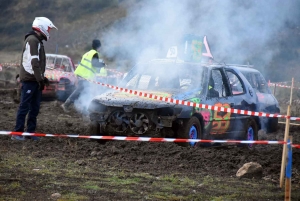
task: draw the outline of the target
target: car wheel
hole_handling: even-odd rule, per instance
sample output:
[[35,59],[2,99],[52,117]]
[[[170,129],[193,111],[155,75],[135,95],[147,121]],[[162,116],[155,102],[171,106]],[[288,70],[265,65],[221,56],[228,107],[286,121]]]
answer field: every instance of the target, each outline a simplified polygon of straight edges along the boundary
[[[256,122],[253,118],[249,118],[251,119],[248,119],[245,129],[245,135],[244,139],[250,141],[254,141],[258,140],[258,127]],[[247,148],[252,149],[254,146],[254,144],[246,144]]]
[[[94,121],[92,121],[89,126],[89,130],[90,136],[100,136],[100,135],[104,136],[105,134],[102,132],[101,131],[100,124],[98,122]],[[97,139],[93,139],[91,140],[96,141],[100,144],[105,144],[108,140]]]
[[[202,135],[202,131],[200,122],[197,117],[193,116],[188,120],[184,121],[183,125],[179,127],[178,131],[177,132],[177,136],[178,138],[191,139],[200,139]],[[182,142],[176,144],[187,147],[195,147],[197,144],[197,142]]]

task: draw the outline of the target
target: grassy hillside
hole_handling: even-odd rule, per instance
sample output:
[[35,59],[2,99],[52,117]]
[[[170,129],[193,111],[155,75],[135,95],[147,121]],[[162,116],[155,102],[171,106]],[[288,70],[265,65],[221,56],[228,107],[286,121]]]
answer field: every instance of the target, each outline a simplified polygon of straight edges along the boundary
[[58,31],[52,31],[50,40],[45,43],[46,51],[53,53],[57,51],[62,54],[68,54],[76,60],[80,58],[83,51],[90,48],[91,39],[101,36],[101,31],[120,18],[124,17],[126,14],[126,9],[119,7],[119,0],[89,0],[85,1],[63,0],[55,0],[51,1],[39,0],[41,1],[31,0],[24,1],[12,0],[8,1],[4,0],[0,0],[1,9],[0,16],[0,49],[1,55],[0,59],[7,61],[8,60],[14,60],[16,56],[9,53],[8,52],[18,53],[22,47],[22,44],[25,33],[31,30],[32,22],[36,16],[44,16],[49,18],[58,27]]

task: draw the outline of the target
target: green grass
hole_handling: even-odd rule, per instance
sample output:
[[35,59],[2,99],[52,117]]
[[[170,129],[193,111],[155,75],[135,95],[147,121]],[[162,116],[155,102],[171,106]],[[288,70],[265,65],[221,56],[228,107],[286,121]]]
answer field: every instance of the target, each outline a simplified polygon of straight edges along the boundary
[[[6,183],[0,183],[0,200],[5,198],[7,200],[15,198],[21,200],[32,194],[36,193],[36,190],[43,189],[49,196],[55,192],[59,192],[63,196],[58,200],[89,200],[96,195],[107,196],[107,200],[112,199],[108,196],[116,197],[121,196],[138,200],[205,200],[213,201],[236,200],[253,200],[254,195],[257,200],[279,200],[284,196],[284,191],[278,188],[278,186],[266,181],[260,180],[248,180],[226,177],[215,177],[210,175],[194,174],[183,174],[179,172],[170,174],[153,175],[147,172],[133,172],[129,170],[110,167],[105,165],[97,166],[92,165],[97,163],[94,158],[88,159],[84,159],[90,166],[81,166],[77,164],[72,160],[62,159],[50,157],[36,158],[23,154],[19,154],[11,152],[1,153],[2,160],[0,171],[0,180],[8,179]],[[300,197],[300,192],[297,191],[297,186],[293,186],[292,194],[295,199]],[[18,194],[11,194],[12,191],[18,191]],[[34,168],[39,168],[39,171],[33,171]]]
[[87,196],[81,195],[75,194],[77,193],[73,193],[69,192],[71,193],[67,193],[63,195],[61,195],[63,196],[56,201],[69,201],[73,200],[71,201],[75,200],[73,201],[80,200],[89,200],[89,197]]
[[98,190],[103,190],[103,188],[100,188],[98,185],[94,184],[90,184],[90,182],[86,182],[89,184],[84,184],[82,187],[85,189],[89,189],[97,191]]
[[110,184],[115,185],[123,185],[138,184],[141,179],[137,177],[132,177],[134,178],[128,177],[129,178],[124,177],[112,176],[113,177],[108,177],[104,179],[104,180],[109,182]]

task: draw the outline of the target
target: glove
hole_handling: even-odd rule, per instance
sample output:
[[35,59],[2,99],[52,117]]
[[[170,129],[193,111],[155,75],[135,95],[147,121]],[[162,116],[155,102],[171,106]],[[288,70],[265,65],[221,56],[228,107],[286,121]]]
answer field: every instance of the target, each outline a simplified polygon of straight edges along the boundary
[[105,63],[104,62],[100,62],[99,64],[100,68],[103,67],[105,67]]
[[39,90],[42,91],[44,90],[45,86],[45,85],[44,81],[40,81],[39,84]]
[[50,83],[47,77],[45,77],[43,81],[44,81],[44,85],[48,87],[50,84]]

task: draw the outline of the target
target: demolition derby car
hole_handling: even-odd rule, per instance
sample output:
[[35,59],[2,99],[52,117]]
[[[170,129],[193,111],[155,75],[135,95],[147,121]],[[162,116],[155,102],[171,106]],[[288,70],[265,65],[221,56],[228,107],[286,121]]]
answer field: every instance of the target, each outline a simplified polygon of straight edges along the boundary
[[49,78],[50,84],[50,85],[43,90],[43,94],[44,96],[48,96],[57,97],[58,100],[65,100],[74,90],[75,89],[76,77],[74,73],[75,69],[75,66],[70,57],[66,56],[67,55],[50,54],[46,54],[46,66],[45,77]]
[[[71,58],[65,55],[51,54],[46,54],[46,64],[45,77],[49,78],[50,84],[50,85],[43,90],[42,93],[43,97],[53,97],[63,101],[74,91],[76,82],[76,76],[74,75],[75,67],[74,63],[72,62]],[[19,102],[20,98],[20,94],[21,84],[19,79],[17,79],[17,87],[16,92],[17,93],[13,94],[13,99],[17,102]]]
[[[89,107],[90,118],[91,122],[90,129],[91,135],[114,135],[137,136],[160,137],[167,137],[191,139],[225,139],[248,140],[258,140],[258,129],[265,129],[268,133],[276,130],[278,122],[278,118],[265,118],[254,116],[250,116],[227,112],[217,111],[168,102],[162,101],[115,90],[111,90],[103,94],[94,97]],[[245,65],[231,65],[207,63],[189,62],[176,59],[158,59],[147,62],[138,64],[132,68],[120,83],[119,87],[130,89],[167,98],[235,109],[271,113],[280,113],[278,102],[269,89],[267,83],[261,73],[253,68]],[[179,144],[189,146],[196,146],[198,143],[191,142]]]

